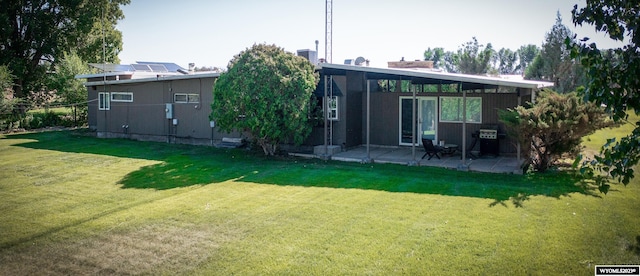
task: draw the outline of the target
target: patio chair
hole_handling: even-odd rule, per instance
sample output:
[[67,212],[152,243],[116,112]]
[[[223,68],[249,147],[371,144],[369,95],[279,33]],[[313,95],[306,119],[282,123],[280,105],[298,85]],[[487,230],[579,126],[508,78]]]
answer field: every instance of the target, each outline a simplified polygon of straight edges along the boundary
[[432,160],[430,159],[435,155],[439,160],[440,158],[439,154],[444,150],[442,147],[436,146],[433,144],[433,140],[426,139],[422,138],[422,143],[425,150],[425,154],[422,157],[423,160],[427,155],[429,156],[428,160]]

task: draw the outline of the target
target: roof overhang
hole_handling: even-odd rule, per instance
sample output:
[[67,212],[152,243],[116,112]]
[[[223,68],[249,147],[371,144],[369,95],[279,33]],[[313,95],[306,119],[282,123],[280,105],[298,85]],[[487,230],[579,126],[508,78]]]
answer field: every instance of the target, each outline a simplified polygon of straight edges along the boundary
[[325,75],[346,75],[346,71],[364,72],[366,79],[396,79],[409,80],[416,84],[443,84],[462,83],[464,89],[476,89],[501,86],[508,87],[539,89],[553,86],[553,83],[540,81],[507,79],[496,77],[450,73],[418,69],[408,69],[382,68],[325,63],[322,63],[317,66]]
[[[195,74],[181,75],[155,75],[155,77],[140,78],[136,78],[120,80],[113,80],[99,81],[87,82],[83,84],[86,86],[110,85],[123,84],[139,83],[152,82],[164,81],[181,80],[196,79],[209,78],[218,78],[220,75],[220,73],[193,73]],[[102,74],[89,75],[93,77],[99,77],[104,75]],[[79,75],[75,77],[79,79],[88,78],[86,77],[81,77],[85,75]],[[116,75],[122,75],[122,71],[121,73]]]

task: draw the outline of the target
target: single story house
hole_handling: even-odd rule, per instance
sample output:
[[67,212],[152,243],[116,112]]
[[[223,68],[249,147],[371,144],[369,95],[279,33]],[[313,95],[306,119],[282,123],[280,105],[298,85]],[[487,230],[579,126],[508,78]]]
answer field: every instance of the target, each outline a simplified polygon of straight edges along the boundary
[[86,85],[88,93],[88,127],[96,131],[98,137],[111,138],[126,138],[153,141],[164,141],[173,143],[210,144],[230,135],[240,135],[222,133],[216,130],[208,118],[211,111],[210,105],[213,99],[212,90],[215,79],[221,74],[211,72],[205,73],[191,72],[172,63],[139,63],[131,65],[115,65],[105,66],[97,64],[92,66],[105,70],[101,73],[76,76],[87,80]]
[[[503,135],[504,131],[498,119],[498,111],[534,101],[537,90],[554,85],[552,83],[440,72],[434,70],[381,68],[343,64],[320,63],[316,66],[321,79],[314,94],[325,110],[325,123],[315,127],[303,146],[289,149],[312,152],[326,156],[358,146],[415,147],[421,148],[422,138],[441,143],[458,145],[462,153],[479,150],[483,154],[517,154],[515,143]],[[113,67],[114,71],[82,76],[77,78],[85,78],[89,97],[89,127],[96,130],[98,137],[116,137],[177,143],[206,144],[213,145],[220,142],[223,137],[241,137],[241,133],[222,133],[210,119],[213,84],[219,73],[190,73],[183,69],[153,71],[153,68],[127,71]]]

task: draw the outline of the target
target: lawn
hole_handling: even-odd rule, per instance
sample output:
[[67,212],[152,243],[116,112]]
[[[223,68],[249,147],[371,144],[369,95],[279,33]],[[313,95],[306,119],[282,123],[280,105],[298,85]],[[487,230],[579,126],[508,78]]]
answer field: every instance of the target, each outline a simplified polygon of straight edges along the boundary
[[580,183],[574,176],[560,172],[524,176],[461,172],[443,169],[382,164],[363,164],[286,158],[268,159],[246,151],[112,139],[97,139],[78,130],[19,134],[0,136],[0,275],[67,274],[184,274],[192,275],[269,274],[281,275],[390,274],[480,274],[593,275],[595,264],[640,264],[640,178],[626,186],[616,185],[606,196]]

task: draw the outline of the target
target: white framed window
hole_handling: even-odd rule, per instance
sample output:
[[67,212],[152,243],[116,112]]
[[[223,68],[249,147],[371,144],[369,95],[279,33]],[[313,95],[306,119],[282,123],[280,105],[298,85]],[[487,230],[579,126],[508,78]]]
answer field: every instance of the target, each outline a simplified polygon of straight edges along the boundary
[[102,92],[98,93],[98,106],[99,110],[110,110],[110,97],[109,93],[105,92]]
[[[463,119],[463,97],[440,97],[440,122],[462,123]],[[466,123],[482,123],[482,97],[467,97],[466,110]]]
[[327,106],[327,110],[328,114],[327,119],[332,120],[339,120],[339,104],[337,95],[332,97],[327,97],[327,102],[326,100]]
[[133,102],[133,93],[131,92],[111,92],[111,101],[114,102]]
[[199,103],[200,101],[200,96],[199,94],[181,93],[175,93],[174,96],[174,103]]

